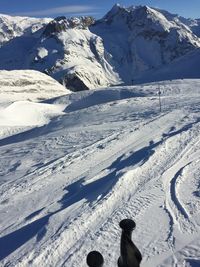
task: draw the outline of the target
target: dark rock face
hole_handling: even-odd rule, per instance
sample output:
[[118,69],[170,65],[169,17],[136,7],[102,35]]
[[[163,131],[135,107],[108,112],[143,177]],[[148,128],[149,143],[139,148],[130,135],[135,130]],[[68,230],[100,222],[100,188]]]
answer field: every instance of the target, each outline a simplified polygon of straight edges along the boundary
[[47,37],[55,34],[66,30],[67,28],[66,21],[66,17],[62,16],[63,17],[58,17],[51,21],[46,27],[43,33]]
[[63,80],[64,85],[65,83],[66,88],[67,88],[74,92],[86,90],[90,90],[89,89],[81,79],[78,75],[77,73],[74,73],[70,74],[66,74]]
[[85,29],[91,25],[95,22],[94,18],[90,16],[85,16],[78,18],[72,18],[68,19],[64,16],[60,16],[51,21],[46,27],[43,33],[46,37],[57,34],[61,32],[65,31],[70,28],[80,28]]

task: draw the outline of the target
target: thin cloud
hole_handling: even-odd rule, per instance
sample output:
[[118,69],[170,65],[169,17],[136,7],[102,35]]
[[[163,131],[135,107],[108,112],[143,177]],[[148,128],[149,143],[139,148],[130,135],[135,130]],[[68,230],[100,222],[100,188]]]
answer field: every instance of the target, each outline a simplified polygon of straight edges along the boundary
[[82,5],[67,5],[69,6],[64,6],[47,9],[42,10],[38,10],[29,12],[23,12],[15,14],[15,15],[36,16],[48,16],[61,14],[65,15],[66,14],[74,14],[78,13],[78,14],[90,12],[94,10],[94,7],[90,6]]

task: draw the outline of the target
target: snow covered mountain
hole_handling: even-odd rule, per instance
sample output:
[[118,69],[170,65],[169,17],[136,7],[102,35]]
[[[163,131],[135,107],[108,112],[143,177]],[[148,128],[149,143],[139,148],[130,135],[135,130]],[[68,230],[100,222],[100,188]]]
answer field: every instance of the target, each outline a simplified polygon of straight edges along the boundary
[[[34,69],[48,74],[56,79],[72,91],[77,91],[122,83],[129,84],[136,83],[146,78],[146,72],[153,71],[157,72],[180,58],[187,58],[187,54],[200,47],[199,30],[199,20],[191,20],[183,18],[165,11],[143,6],[124,8],[119,5],[115,5],[101,20],[95,21],[90,17],[73,18],[69,19],[64,17],[60,17],[53,20],[48,19],[38,20],[40,19],[16,18],[2,17],[3,23],[1,28],[2,38],[0,52],[0,69]],[[15,21],[20,21],[19,25],[25,20],[27,22],[15,30]],[[192,78],[190,69],[188,68],[187,78]],[[162,76],[162,79],[169,79],[168,74]],[[181,73],[182,65],[176,65]],[[187,64],[187,60],[182,60]],[[159,80],[159,76],[155,79]]]
[[178,58],[174,60],[170,63],[165,65],[160,68],[151,70],[148,70],[143,73],[139,74],[135,83],[149,82],[166,80],[166,77],[171,80],[176,79],[184,79],[188,78],[193,79],[198,79],[200,75],[200,48],[193,50],[185,55],[185,56]]
[[155,9],[158,11],[162,13],[168,20],[172,20],[175,21],[180,24],[181,23],[189,27],[192,32],[199,37],[200,37],[200,19],[196,19],[186,18],[183,17],[178,15],[179,14],[174,14],[170,13],[165,10]]
[[25,17],[16,16],[12,16],[0,14],[0,47],[5,43],[9,41],[14,38],[24,35],[26,36],[30,36],[41,29],[45,25],[51,21],[53,19],[47,18],[41,19]]
[[148,70],[155,69],[160,69],[161,67],[170,63],[176,59],[183,56],[189,52],[200,46],[200,41],[187,26],[174,19],[165,16],[160,12],[147,6],[124,8],[116,4],[113,8],[101,21],[97,22],[91,30],[102,37],[104,41],[106,50],[111,54],[116,69],[122,79],[126,83],[130,83],[137,79],[137,76]]
[[92,33],[87,27],[94,22],[89,17],[78,19],[77,18],[71,19],[67,19],[63,17],[60,17],[49,23],[35,46],[30,52],[29,62],[27,66],[44,71],[63,83],[68,88],[72,90],[82,90],[118,83],[118,74],[113,72],[113,68],[104,57],[106,52],[104,48],[103,41],[100,37]]

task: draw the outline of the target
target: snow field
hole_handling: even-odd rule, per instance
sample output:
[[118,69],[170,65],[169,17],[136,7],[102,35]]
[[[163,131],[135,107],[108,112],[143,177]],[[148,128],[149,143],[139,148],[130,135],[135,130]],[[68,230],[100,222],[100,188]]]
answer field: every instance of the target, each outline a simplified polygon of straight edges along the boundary
[[[37,111],[46,114],[45,106],[62,105],[63,112],[49,121],[43,121],[45,125],[27,130],[21,126],[21,133],[0,139],[1,153],[0,158],[1,164],[0,209],[1,213],[0,224],[0,246],[4,248],[0,253],[1,266],[77,266],[86,267],[85,259],[90,250],[98,250],[104,255],[106,267],[115,266],[119,256],[120,230],[118,224],[123,218],[133,218],[136,222],[136,229],[133,233],[133,239],[143,254],[142,267],[159,266],[198,266],[200,259],[198,246],[199,242],[199,151],[200,142],[199,135],[200,126],[199,113],[200,109],[199,100],[198,80],[162,82],[162,103],[165,103],[163,112],[159,113],[157,92],[158,84],[150,84],[134,87],[115,88],[69,95],[47,101],[48,104],[32,103]],[[24,106],[16,105],[15,112]]]

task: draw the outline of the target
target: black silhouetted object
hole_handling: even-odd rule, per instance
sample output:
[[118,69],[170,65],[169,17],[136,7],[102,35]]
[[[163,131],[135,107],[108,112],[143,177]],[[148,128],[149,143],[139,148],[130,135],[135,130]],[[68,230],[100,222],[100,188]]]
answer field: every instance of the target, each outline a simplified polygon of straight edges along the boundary
[[132,231],[135,229],[136,225],[134,221],[130,219],[124,219],[119,224],[122,230],[121,239],[120,250],[120,254],[121,254],[118,260],[118,267],[139,267],[142,259],[142,256],[139,250],[136,246],[132,241],[131,239]]
[[104,261],[103,257],[100,252],[96,251],[92,251],[87,255],[87,259],[86,260],[89,267],[102,267],[104,263]]

